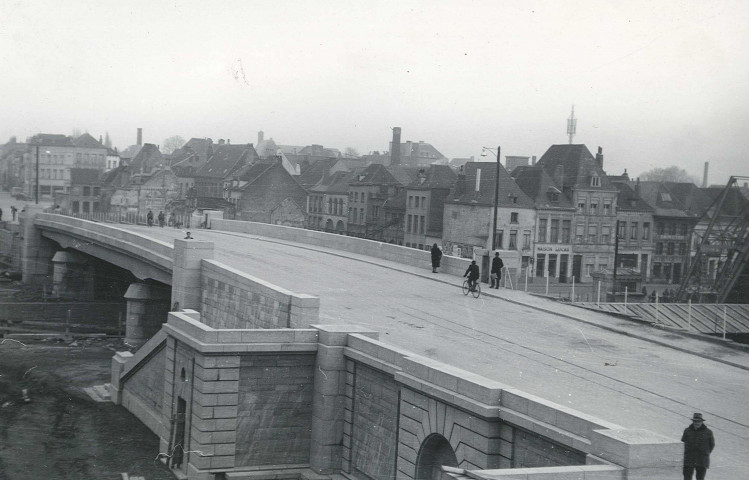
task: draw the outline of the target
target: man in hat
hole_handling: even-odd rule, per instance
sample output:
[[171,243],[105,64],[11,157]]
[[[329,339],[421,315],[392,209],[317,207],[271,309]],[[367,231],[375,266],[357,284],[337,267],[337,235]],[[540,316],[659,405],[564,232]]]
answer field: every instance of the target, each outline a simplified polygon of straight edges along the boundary
[[709,466],[709,457],[715,445],[714,437],[712,431],[704,425],[704,420],[701,413],[694,413],[692,420],[692,424],[684,430],[681,440],[685,444],[684,455],[683,472],[684,480],[692,480],[694,472],[696,471],[696,479],[701,480],[705,479],[706,471]]

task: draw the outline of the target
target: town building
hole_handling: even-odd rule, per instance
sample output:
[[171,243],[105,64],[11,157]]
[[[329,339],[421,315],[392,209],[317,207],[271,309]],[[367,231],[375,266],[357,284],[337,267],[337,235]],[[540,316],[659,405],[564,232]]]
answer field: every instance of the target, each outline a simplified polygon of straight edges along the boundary
[[419,169],[416,180],[407,185],[405,192],[405,209],[404,246],[429,250],[434,243],[442,244],[444,202],[457,180],[457,174],[447,165],[432,165],[427,168]]
[[544,169],[532,166],[522,165],[516,167],[511,173],[517,184],[534,202],[536,210],[535,241],[533,245],[533,261],[530,265],[530,271],[524,274],[555,279],[562,283],[566,283],[571,277],[573,243],[572,232],[575,216],[575,209],[569,198],[561,192],[561,186],[557,185]]
[[347,171],[339,171],[328,176],[318,184],[308,189],[308,228],[316,230],[322,230],[333,233],[346,234],[348,220],[349,184],[356,173]]
[[252,144],[228,144],[219,139],[218,145],[213,148],[213,153],[206,163],[196,171],[194,178],[195,196],[200,197],[221,198],[228,199],[229,179],[239,170],[244,167],[255,163],[260,159]]
[[[530,263],[533,250],[533,234],[536,224],[536,212],[534,202],[518,185],[504,167],[496,162],[468,162],[458,174],[454,190],[445,200],[443,219],[443,249],[445,253],[478,260],[484,281],[488,278],[490,258],[493,244],[500,253],[506,267],[512,272],[516,272]],[[496,198],[496,236],[492,243],[492,233],[494,229],[493,216]]]
[[577,282],[592,282],[592,273],[613,265],[614,245],[614,231],[616,219],[618,189],[610,182],[603,168],[603,154],[600,146],[595,158],[584,144],[564,144],[551,146],[536,163],[561,187],[561,192],[576,208],[572,233],[573,238],[572,275]]
[[55,194],[54,203],[62,209],[70,212],[74,214],[87,214],[102,211],[101,200],[102,171],[96,169],[71,168],[70,171],[70,187],[67,192],[59,192]]
[[616,256],[617,268],[625,268],[642,274],[642,281],[649,281],[651,274],[651,263],[653,256],[653,229],[655,225],[654,218],[655,209],[640,196],[641,186],[639,179],[632,188],[625,171],[625,175],[619,178],[610,177],[612,183],[619,190],[617,204],[617,222],[618,252]]

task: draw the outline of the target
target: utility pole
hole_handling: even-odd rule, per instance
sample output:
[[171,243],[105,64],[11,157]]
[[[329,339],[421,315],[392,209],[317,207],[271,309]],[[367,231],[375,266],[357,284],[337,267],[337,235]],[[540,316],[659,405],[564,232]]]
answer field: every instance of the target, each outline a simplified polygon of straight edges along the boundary
[[496,240],[497,226],[498,206],[499,186],[500,164],[500,153],[501,149],[499,145],[497,148],[496,165],[495,188],[494,204],[493,213],[493,219],[492,240],[491,244],[492,246],[492,250],[496,250]]
[[36,168],[35,195],[35,203],[38,204],[39,202],[39,153],[40,145],[37,144],[36,149]]
[[621,221],[617,220],[616,225],[616,231],[614,259],[613,280],[613,287],[614,301],[616,301],[617,281],[618,254],[619,246],[619,227]]

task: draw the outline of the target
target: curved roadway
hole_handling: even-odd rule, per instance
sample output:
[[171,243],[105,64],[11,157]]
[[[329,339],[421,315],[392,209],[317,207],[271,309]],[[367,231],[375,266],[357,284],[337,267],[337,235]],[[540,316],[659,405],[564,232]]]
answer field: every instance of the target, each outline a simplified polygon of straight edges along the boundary
[[[678,440],[693,412],[702,412],[715,434],[717,446],[713,454],[710,478],[746,478],[749,467],[749,371],[626,335],[485,295],[478,299],[463,296],[459,288],[462,278],[402,266],[382,260],[236,233],[200,230],[193,232],[196,239],[215,242],[215,259],[292,291],[320,296],[320,323],[361,324],[379,331],[381,340],[495,380],[571,408],[631,428],[648,429]],[[183,238],[185,231],[166,228],[131,227],[129,231],[140,232],[160,240]],[[717,356],[748,355],[717,345],[700,342],[702,351],[714,350]],[[555,303],[542,299],[533,300],[553,310]]]

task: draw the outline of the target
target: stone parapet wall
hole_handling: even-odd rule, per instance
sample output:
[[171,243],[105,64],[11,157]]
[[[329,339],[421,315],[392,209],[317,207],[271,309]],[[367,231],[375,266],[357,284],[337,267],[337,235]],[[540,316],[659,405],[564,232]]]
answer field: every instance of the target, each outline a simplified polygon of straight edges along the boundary
[[295,293],[212,260],[203,260],[201,264],[202,308],[202,321],[211,327],[221,329],[306,328],[319,320],[319,298],[309,295]]
[[[211,223],[211,228],[217,230],[246,233],[260,236],[339,250],[377,258],[426,269],[431,269],[431,255],[429,251],[415,249],[382,242],[299,228],[253,222],[213,219]],[[471,260],[443,255],[440,268],[440,272],[463,276]]]

